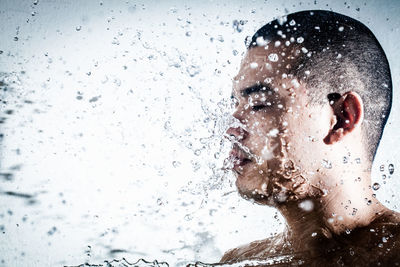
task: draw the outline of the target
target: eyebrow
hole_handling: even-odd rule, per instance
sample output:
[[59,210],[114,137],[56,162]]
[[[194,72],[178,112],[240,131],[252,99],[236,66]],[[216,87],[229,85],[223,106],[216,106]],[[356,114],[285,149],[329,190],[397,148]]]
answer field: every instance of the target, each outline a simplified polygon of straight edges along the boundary
[[241,90],[240,91],[241,96],[246,97],[252,94],[262,92],[273,92],[272,88],[269,86],[265,84],[256,84],[249,87],[247,87]]

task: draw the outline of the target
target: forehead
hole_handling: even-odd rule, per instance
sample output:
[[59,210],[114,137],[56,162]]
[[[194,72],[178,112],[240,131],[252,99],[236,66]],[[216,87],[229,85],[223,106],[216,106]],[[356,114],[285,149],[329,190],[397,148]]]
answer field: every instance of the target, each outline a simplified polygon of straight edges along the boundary
[[243,89],[259,84],[268,84],[271,88],[290,86],[288,83],[293,82],[294,78],[289,72],[296,59],[296,52],[295,48],[286,48],[276,47],[274,43],[264,47],[254,47],[248,50],[243,60],[242,60],[239,72],[233,79],[233,94],[236,96],[240,96]]

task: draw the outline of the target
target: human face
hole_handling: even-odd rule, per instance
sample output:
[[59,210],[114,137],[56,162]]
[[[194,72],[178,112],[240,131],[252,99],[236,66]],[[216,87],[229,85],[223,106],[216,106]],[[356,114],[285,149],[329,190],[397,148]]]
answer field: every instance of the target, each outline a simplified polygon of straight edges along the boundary
[[264,203],[273,205],[292,199],[302,198],[306,196],[308,190],[307,178],[317,166],[313,166],[312,162],[316,162],[318,151],[312,155],[306,155],[312,149],[319,149],[315,141],[323,139],[323,127],[329,129],[329,125],[322,123],[318,118],[330,116],[325,110],[312,107],[308,104],[307,90],[304,83],[299,79],[287,73],[288,69],[295,59],[296,50],[287,54],[276,48],[256,47],[249,50],[242,62],[239,73],[234,79],[232,96],[235,102],[236,108],[233,116],[241,123],[236,127],[231,127],[227,132],[233,143],[233,148],[230,155],[234,171],[237,177],[236,184],[242,196]]

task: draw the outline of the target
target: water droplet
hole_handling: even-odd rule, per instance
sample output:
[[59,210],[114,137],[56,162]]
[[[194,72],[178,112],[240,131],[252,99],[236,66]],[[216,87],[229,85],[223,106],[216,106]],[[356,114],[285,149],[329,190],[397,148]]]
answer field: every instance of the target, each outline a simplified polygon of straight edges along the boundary
[[243,28],[243,25],[247,23],[247,21],[241,20],[235,20],[232,22],[232,26],[236,32],[240,32],[238,33],[242,32]]
[[355,208],[353,208],[352,216],[355,216],[358,210]]
[[251,62],[253,63],[250,63],[250,68],[252,69],[256,69],[258,67],[258,63],[255,62]]
[[378,190],[380,188],[380,184],[378,183],[374,183],[372,187],[374,191],[375,190]]
[[101,97],[101,95],[97,96],[95,96],[90,99],[89,102],[92,103],[97,102]]
[[394,172],[394,165],[393,164],[389,164],[388,169],[390,175],[392,175]]
[[330,169],[332,168],[332,164],[329,160],[323,159],[322,162],[322,164],[325,168]]
[[121,87],[121,80],[117,78],[115,79],[113,80],[115,81],[113,81],[115,85],[119,87],[120,85]]
[[34,0],[33,4],[36,5],[39,3],[39,0]]
[[289,23],[290,26],[295,26],[296,24],[295,20],[292,19]]
[[271,137],[277,137],[279,133],[279,130],[277,128],[273,128],[275,129],[270,130],[267,135]]
[[264,192],[266,192],[267,188],[267,184],[265,183],[263,183],[261,187],[261,190]]
[[344,29],[343,25],[342,27],[341,25],[338,29],[338,31],[342,32]]
[[291,83],[295,88],[299,88],[300,86],[300,84],[297,79],[293,79],[292,81],[291,79]]
[[314,232],[310,235],[313,237],[317,236],[317,234],[318,233]]
[[76,26],[75,30],[76,28],[76,31],[80,31],[81,30],[81,26]]
[[191,149],[193,145],[192,144],[190,141],[186,141],[185,144],[186,147],[190,149],[190,147]]
[[307,212],[308,212],[312,211],[314,207],[314,203],[310,200],[305,200],[301,202],[300,202],[298,206],[303,210]]
[[384,164],[380,165],[380,171],[383,172],[384,170],[384,165],[382,165]]
[[298,42],[296,43],[303,43],[304,42],[304,38],[302,37],[298,37],[296,41]]
[[176,168],[180,166],[182,164],[178,161],[173,161],[172,164],[174,168]]
[[13,39],[14,41],[18,41],[19,39],[16,35]]
[[194,153],[197,157],[198,156],[201,154],[201,150],[199,149],[198,149],[194,151]]
[[272,81],[272,79],[270,78],[266,78],[264,81],[265,83],[270,84]]
[[288,197],[289,196],[285,193],[287,192],[280,192],[275,196],[275,200],[279,203],[282,203],[286,201]]
[[257,46],[266,46],[268,43],[268,41],[264,39],[264,37],[262,36],[260,36],[256,38],[256,42]]
[[277,62],[279,58],[277,54],[275,53],[271,53],[270,55],[269,53],[268,59],[272,62]]
[[187,67],[186,70],[190,77],[193,77],[200,73],[200,71],[199,67],[194,65],[191,65]]
[[113,39],[111,43],[115,45],[119,45],[120,43],[118,39],[119,38],[113,37]]
[[101,83],[104,84],[108,81],[108,77],[106,75],[102,78]]
[[350,234],[351,232],[351,230],[349,229],[347,229],[345,230],[346,234]]
[[184,217],[185,220],[188,221],[192,220],[193,218],[193,216],[189,214],[186,214]]
[[49,235],[53,235],[57,230],[58,229],[54,226],[46,233]]
[[214,215],[215,212],[216,214],[217,210],[218,209],[210,209],[209,211],[209,215],[212,216]]
[[189,37],[193,34],[191,33],[193,32],[190,31],[186,32],[185,36],[186,35],[188,37]]
[[387,243],[388,239],[387,237],[382,237],[382,241],[383,243]]
[[286,21],[287,23],[287,16],[280,16],[282,17],[278,17],[277,20],[280,25],[283,25]]

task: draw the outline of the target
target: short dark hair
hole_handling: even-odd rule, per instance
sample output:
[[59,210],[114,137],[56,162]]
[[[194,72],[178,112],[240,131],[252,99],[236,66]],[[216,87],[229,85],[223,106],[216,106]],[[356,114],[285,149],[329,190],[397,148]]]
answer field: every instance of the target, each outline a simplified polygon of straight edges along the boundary
[[295,47],[298,60],[288,69],[288,73],[304,80],[310,92],[311,103],[319,103],[328,100],[328,95],[332,93],[342,94],[349,91],[357,92],[361,97],[364,103],[364,120],[362,127],[368,146],[367,150],[372,161],[374,157],[386,123],[391,108],[392,98],[392,82],[388,60],[380,44],[372,32],[362,23],[349,17],[331,11],[315,10],[310,10],[290,14],[272,21],[265,25],[256,32],[248,44],[248,49],[265,44],[270,41],[280,41],[283,47],[288,46]]

